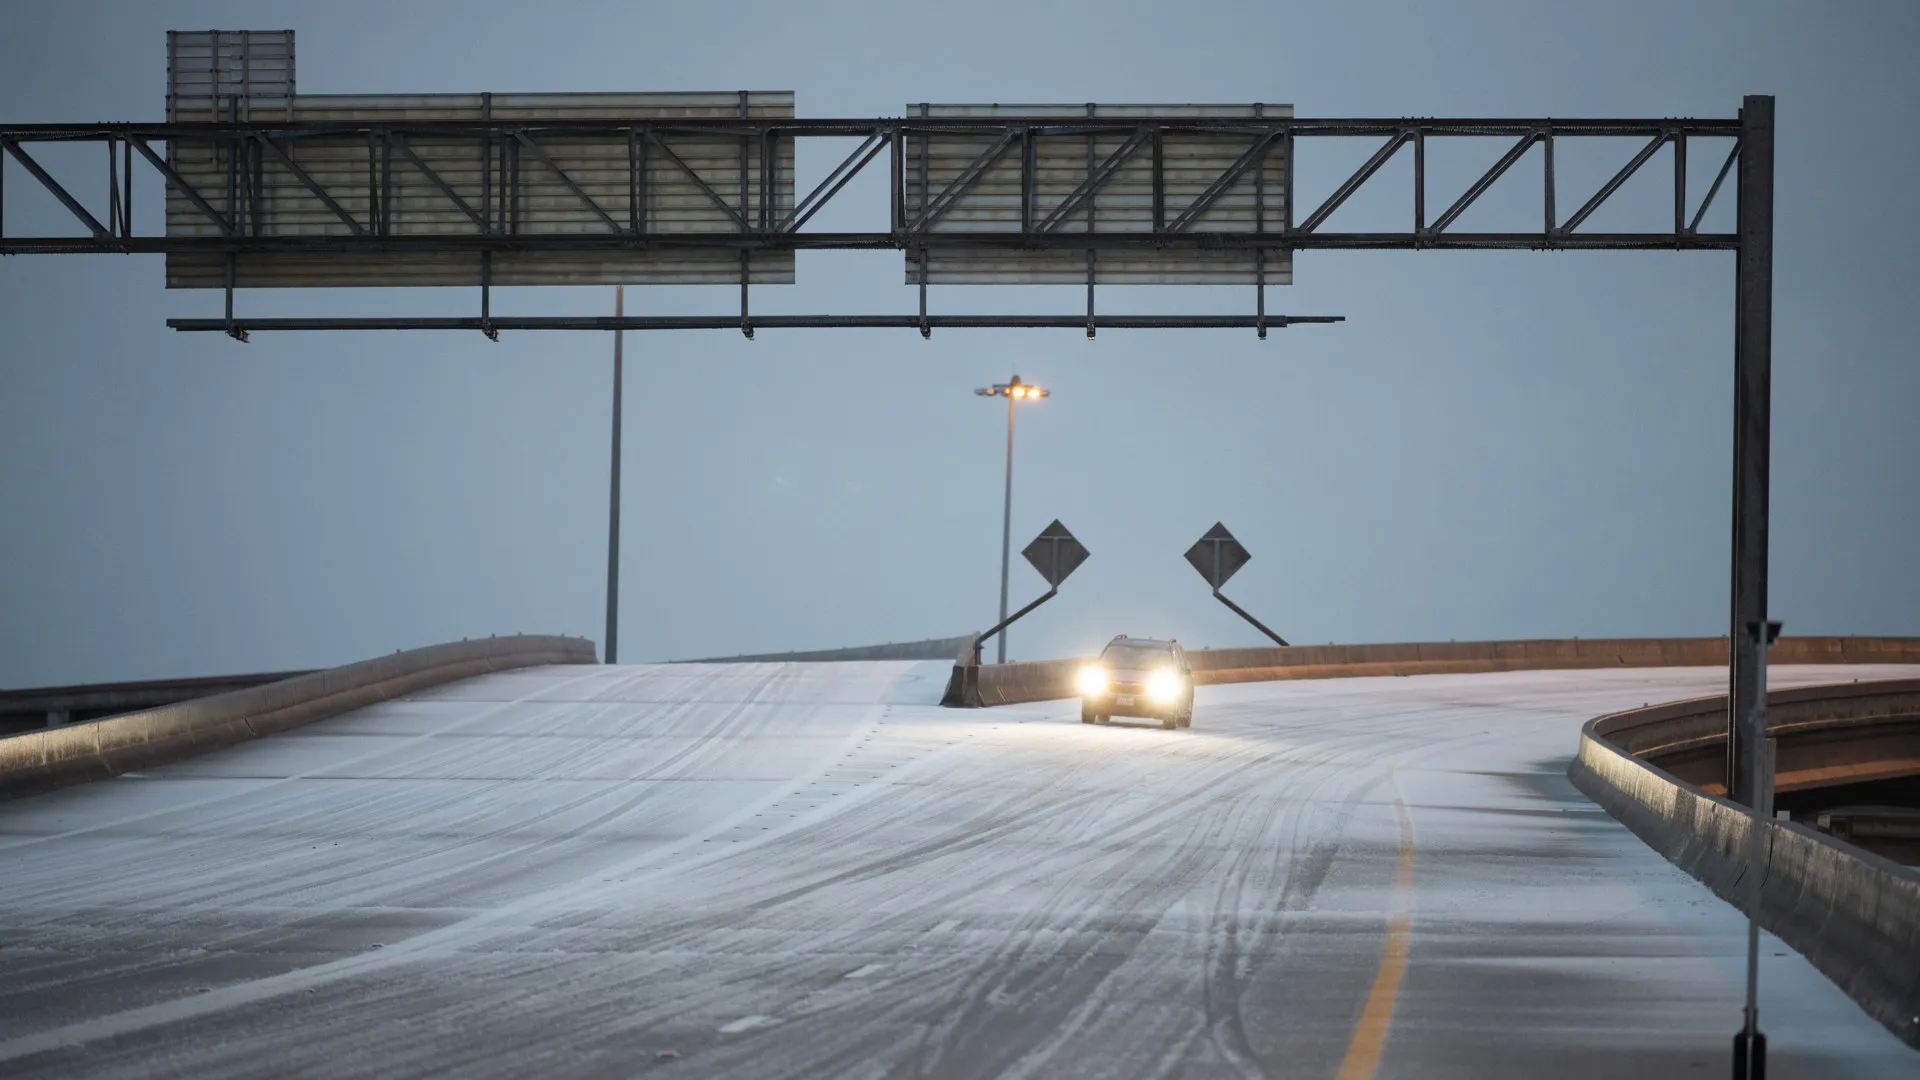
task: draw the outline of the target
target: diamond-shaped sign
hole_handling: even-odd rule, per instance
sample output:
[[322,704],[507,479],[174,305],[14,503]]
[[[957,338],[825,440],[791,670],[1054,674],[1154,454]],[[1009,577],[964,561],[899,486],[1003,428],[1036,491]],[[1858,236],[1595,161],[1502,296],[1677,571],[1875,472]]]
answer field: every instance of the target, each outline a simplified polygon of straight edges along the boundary
[[1222,523],[1217,523],[1185,553],[1186,560],[1217,590],[1251,559],[1251,555],[1232,535]]
[[1058,587],[1089,555],[1088,551],[1057,518],[1023,550],[1022,554],[1053,587]]

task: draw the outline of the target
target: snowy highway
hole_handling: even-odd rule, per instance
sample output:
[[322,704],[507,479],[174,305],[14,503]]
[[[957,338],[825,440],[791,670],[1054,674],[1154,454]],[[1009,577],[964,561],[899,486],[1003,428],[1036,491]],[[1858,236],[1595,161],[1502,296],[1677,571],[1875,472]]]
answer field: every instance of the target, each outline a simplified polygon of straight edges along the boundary
[[[1080,725],[1076,701],[958,712],[936,708],[946,664],[840,663],[538,668],[468,680],[150,772],[0,804],[0,1077],[767,1077],[1700,1077],[1724,1075],[1742,991],[1745,921],[1577,793],[1564,774],[1583,722],[1606,711],[1725,690],[1720,669],[1613,670],[1284,682],[1200,688],[1192,730]],[[1920,1077],[1919,1060],[1799,957],[1767,938],[1760,999],[1774,1077]],[[1773,668],[1773,686],[1911,675],[1915,668]]]

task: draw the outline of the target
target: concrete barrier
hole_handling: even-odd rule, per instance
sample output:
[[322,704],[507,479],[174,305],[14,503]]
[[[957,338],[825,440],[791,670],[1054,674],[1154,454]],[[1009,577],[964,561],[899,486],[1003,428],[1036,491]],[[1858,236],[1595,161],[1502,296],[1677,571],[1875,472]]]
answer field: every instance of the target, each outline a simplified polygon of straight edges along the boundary
[[944,659],[955,656],[957,650],[977,635],[820,650],[754,654],[671,661],[675,663],[707,663],[822,662],[917,660]]
[[[1729,654],[1727,638],[1551,639],[1472,642],[1363,644],[1187,650],[1197,685],[1279,680],[1626,667],[1726,666]],[[944,703],[970,706],[1019,703],[1075,697],[1074,676],[1086,658],[1000,665],[978,665],[976,671],[963,671],[969,649],[963,646]],[[1920,637],[1782,637],[1769,652],[1770,664],[1920,663]]]
[[135,711],[161,707],[220,693],[272,683],[310,673],[309,669],[302,670],[81,685],[0,690],[0,734],[8,734],[109,717]]
[[[1244,648],[1188,651],[1200,684],[1297,679],[1618,667],[1725,666],[1728,662],[1728,639],[1724,638],[1554,639],[1473,642],[1407,643]],[[1920,663],[1920,638],[1805,636],[1782,638],[1770,651],[1769,664]]]
[[[1761,885],[1761,924],[1804,956],[1870,1014],[1909,1045],[1920,1049],[1920,873],[1794,822],[1767,819],[1760,823],[1767,832],[1767,855]],[[1699,716],[1725,716],[1725,696],[1664,705],[1597,718],[1583,727],[1578,754],[1568,773],[1577,786],[1656,851],[1731,903],[1744,906],[1751,818],[1743,808],[1685,782],[1619,746],[1610,735],[1649,745],[1673,745],[1655,730],[1664,725],[1686,726]],[[1804,713],[1818,704],[1822,692],[1831,693],[1836,709],[1845,713],[1878,691],[1882,697],[1913,690],[1912,681],[1803,688],[1768,695],[1770,703],[1787,698]]]
[[541,665],[598,663],[593,641],[540,635],[515,635],[430,646],[170,706],[0,739],[0,798],[10,798],[188,758],[213,749],[261,737],[429,687],[490,672]]
[[1049,700],[1077,696],[1076,675],[1086,660],[1075,658],[1046,661],[985,665],[980,662],[978,633],[963,638],[941,702],[942,706],[971,708]]
[[[1920,753],[1920,679],[1899,679],[1775,690],[1769,693],[1768,732],[1777,749],[1775,792],[1782,795],[1841,784],[1884,779],[1910,774]],[[1724,794],[1725,744],[1727,709],[1724,695],[1669,703],[1602,718],[1594,732],[1612,745],[1711,795]]]
[[1059,660],[981,666],[978,687],[980,704],[990,706],[1078,697],[1076,676],[1086,661],[1079,659]]

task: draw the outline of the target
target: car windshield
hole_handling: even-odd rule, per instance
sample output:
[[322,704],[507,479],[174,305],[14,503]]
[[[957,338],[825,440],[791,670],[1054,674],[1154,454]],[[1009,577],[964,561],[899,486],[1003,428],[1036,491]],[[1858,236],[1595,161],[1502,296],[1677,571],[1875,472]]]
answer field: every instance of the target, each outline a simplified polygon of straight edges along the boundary
[[1166,645],[1116,645],[1107,646],[1102,657],[1106,664],[1114,668],[1142,669],[1169,665],[1173,658],[1172,648]]

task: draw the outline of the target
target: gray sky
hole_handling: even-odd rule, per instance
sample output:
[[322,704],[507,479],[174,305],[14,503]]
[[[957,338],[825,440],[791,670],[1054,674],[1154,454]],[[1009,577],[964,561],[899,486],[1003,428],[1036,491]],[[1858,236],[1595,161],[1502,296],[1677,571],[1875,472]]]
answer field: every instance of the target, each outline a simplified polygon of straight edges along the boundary
[[[1016,372],[1057,392],[1020,416],[1014,544],[1060,516],[1094,552],[1058,598],[1015,629],[1015,658],[1072,655],[1123,631],[1213,646],[1257,642],[1178,557],[1218,518],[1255,552],[1228,593],[1297,642],[1721,633],[1725,630],[1733,264],[1729,253],[1307,253],[1270,311],[1347,315],[1348,323],[1273,333],[1006,331],[811,331],[629,335],[622,659],[658,659],[946,636],[990,623],[996,606],[1003,413],[970,390]],[[1920,4],[1889,3],[900,3],[157,3],[9,0],[0,9],[0,118],[19,122],[162,118],[166,29],[295,28],[300,90],[311,93],[793,89],[800,116],[898,115],[907,101],[1289,102],[1303,115],[1731,116],[1745,92],[1779,95],[1772,613],[1794,633],[1920,633],[1920,378],[1911,329],[1920,223],[1910,210],[1920,146],[1897,135],[1920,92]],[[463,636],[532,630],[602,637],[609,335],[257,335],[251,344],[165,330],[167,316],[218,314],[218,294],[164,291],[159,257],[62,256],[0,262],[0,687],[324,665]],[[757,289],[755,311],[911,311],[899,253],[802,253],[797,286]],[[241,294],[249,313],[471,313],[473,291]],[[1103,289],[1103,312],[1251,311],[1251,289]],[[935,289],[935,311],[1077,310],[1080,289]],[[1404,154],[1330,228],[1404,227],[1410,166]],[[1590,227],[1657,225],[1671,198],[1658,166],[1634,180]],[[610,310],[611,289],[503,291],[496,311],[558,314]],[[1576,205],[1632,152],[1626,145],[1559,161],[1562,207]],[[1301,153],[1299,201],[1316,203],[1372,146]],[[728,311],[731,289],[629,289],[629,311]],[[23,235],[62,212],[8,162],[7,228]],[[1535,220],[1526,167],[1474,211],[1489,228]],[[1430,157],[1433,192],[1461,187],[1501,149]],[[839,223],[862,228],[884,189],[855,185]],[[90,186],[98,162],[42,155]],[[1015,603],[1045,587],[1017,563]],[[149,183],[135,219],[157,220],[159,187]],[[802,186],[830,163],[802,146]],[[1726,197],[1707,226],[1731,227]]]

